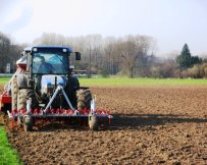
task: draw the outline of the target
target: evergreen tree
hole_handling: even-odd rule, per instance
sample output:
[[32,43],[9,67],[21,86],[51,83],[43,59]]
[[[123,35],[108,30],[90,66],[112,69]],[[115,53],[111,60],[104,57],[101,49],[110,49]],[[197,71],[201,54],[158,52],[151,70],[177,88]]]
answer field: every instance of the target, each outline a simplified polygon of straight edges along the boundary
[[176,62],[178,63],[180,67],[180,68],[184,69],[188,68],[192,66],[191,59],[192,59],[191,54],[189,48],[187,44],[184,44],[183,48],[182,49],[181,53],[178,57],[177,55]]

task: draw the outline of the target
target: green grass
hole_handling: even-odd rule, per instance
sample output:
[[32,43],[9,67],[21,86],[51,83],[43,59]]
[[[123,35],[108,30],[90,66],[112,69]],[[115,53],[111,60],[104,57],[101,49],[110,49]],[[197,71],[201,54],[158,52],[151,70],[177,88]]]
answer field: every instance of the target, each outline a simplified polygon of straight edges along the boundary
[[21,163],[17,153],[12,147],[9,143],[7,138],[6,133],[3,127],[0,127],[0,165],[19,165],[23,164]]
[[[0,165],[19,165],[23,164],[20,160],[18,156],[18,154],[15,149],[14,150],[10,144],[9,144],[7,136],[5,131],[3,127],[4,126],[0,126]],[[1,78],[0,79],[0,84],[4,85],[5,83],[9,81],[10,77],[3,77]]]
[[0,77],[0,84],[4,84],[8,82],[10,79],[10,77]]
[[90,86],[88,87],[95,86],[102,86],[107,87],[111,86],[116,87],[138,87],[142,86],[144,87],[165,86],[192,86],[207,85],[207,80],[203,79],[163,79],[145,78],[132,78],[134,79],[119,77],[114,77],[112,78],[91,78],[93,79],[85,78],[80,78],[80,84],[83,86]]
[[[114,77],[108,78],[95,77],[91,78],[79,78],[80,84],[83,86],[90,86],[88,87],[95,86],[100,86],[107,87],[111,86],[118,87],[135,87],[144,86],[148,87],[152,86],[192,86],[207,85],[207,79],[189,79],[191,78],[185,79],[171,78],[167,79],[163,79],[147,78],[134,78],[132,79],[124,77]],[[0,84],[4,84],[9,81],[10,78],[8,77],[2,77],[4,78],[0,78]]]

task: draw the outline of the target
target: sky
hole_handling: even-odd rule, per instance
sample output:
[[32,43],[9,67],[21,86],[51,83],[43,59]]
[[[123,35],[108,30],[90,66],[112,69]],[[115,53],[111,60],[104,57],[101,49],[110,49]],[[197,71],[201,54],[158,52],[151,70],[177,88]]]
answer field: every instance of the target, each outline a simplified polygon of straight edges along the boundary
[[184,43],[188,44],[192,54],[198,55],[207,54],[207,0],[0,0],[0,31],[7,34],[18,43],[32,43],[33,40],[40,37],[44,32],[49,33],[55,33],[70,37],[92,34],[100,34],[104,37],[110,36],[119,37],[131,34],[147,35],[155,38],[157,42],[157,54],[163,56],[172,52],[181,51]]

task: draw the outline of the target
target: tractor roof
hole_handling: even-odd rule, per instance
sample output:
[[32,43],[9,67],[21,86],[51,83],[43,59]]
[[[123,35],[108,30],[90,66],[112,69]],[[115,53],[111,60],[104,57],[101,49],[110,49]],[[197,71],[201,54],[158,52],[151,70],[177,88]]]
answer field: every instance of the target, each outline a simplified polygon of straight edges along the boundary
[[33,48],[37,48],[38,50],[38,48],[43,49],[67,49],[68,52],[73,52],[72,48],[65,46],[48,46],[40,45],[42,46],[37,46],[29,47],[25,48],[24,51],[25,52],[27,53],[32,51]]

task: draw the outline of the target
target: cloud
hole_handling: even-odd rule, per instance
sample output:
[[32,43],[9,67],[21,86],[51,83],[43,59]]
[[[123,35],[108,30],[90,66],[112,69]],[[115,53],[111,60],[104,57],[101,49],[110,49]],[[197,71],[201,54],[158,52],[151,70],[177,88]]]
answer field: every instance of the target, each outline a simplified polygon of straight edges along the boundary
[[[0,8],[0,12],[1,10],[0,14],[2,14],[5,10],[7,6],[11,5],[11,1],[5,0],[0,0],[0,5],[1,3]],[[15,1],[16,0],[14,0],[14,1]]]
[[5,24],[6,28],[7,26],[7,31],[13,34],[14,34],[27,25],[31,19],[32,13],[32,11],[26,8],[25,8],[21,11],[17,11],[16,15],[13,17],[10,18],[12,19],[9,19],[8,23]]
[[31,6],[29,6],[25,1],[13,0],[15,1],[11,4],[7,3],[3,3],[3,9],[4,9],[2,13],[1,14],[2,19],[0,24],[1,30],[2,30],[7,33],[12,35],[14,34],[20,29],[29,23],[30,19],[32,15],[32,10]]

